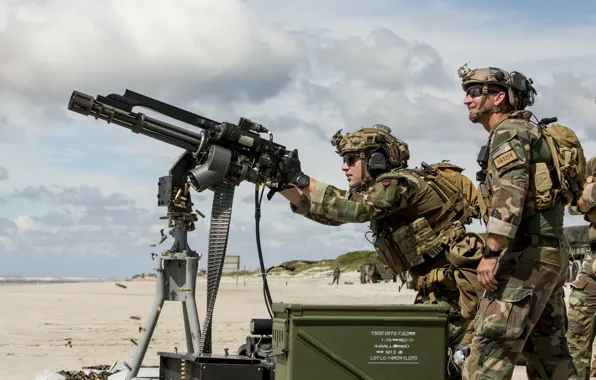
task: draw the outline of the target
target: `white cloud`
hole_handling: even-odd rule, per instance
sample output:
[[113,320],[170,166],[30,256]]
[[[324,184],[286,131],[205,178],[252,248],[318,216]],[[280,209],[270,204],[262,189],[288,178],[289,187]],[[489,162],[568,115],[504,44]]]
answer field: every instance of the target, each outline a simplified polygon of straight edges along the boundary
[[139,90],[171,98],[186,99],[192,94],[221,92],[233,97],[241,95],[256,99],[274,94],[278,86],[288,81],[288,71],[300,58],[300,45],[282,29],[263,23],[245,6],[238,0],[206,1],[178,1],[175,5],[153,0],[144,1],[142,5],[132,0],[114,0],[102,2],[101,11],[92,0],[40,4],[36,1],[21,1],[3,6],[7,11],[0,28],[0,45],[4,46],[0,79],[5,89],[36,97],[45,95],[64,97],[73,89],[92,91],[110,91],[135,85]]
[[[151,271],[155,264],[149,253],[169,248],[171,237],[158,247],[149,247],[160,239],[159,229],[166,231],[165,210],[156,206],[157,178],[165,175],[182,151],[145,136],[65,110],[72,90],[95,94],[121,93],[128,88],[216,120],[236,122],[242,115],[264,124],[273,132],[275,141],[299,151],[304,171],[321,181],[345,188],[346,181],[329,140],[336,130],[352,131],[372,123],[385,123],[411,147],[411,165],[448,159],[464,168],[473,181],[477,170],[476,153],[488,136],[481,126],[469,123],[455,70],[465,61],[474,66],[494,65],[532,76],[539,92],[534,108],[538,117],[558,116],[560,121],[576,129],[589,157],[596,155],[595,53],[588,49],[595,26],[548,25],[548,29],[533,27],[542,23],[539,17],[522,24],[516,11],[458,9],[455,3],[431,2],[420,9],[410,2],[314,2],[264,1],[179,1],[174,5],[162,2],[104,1],[99,12],[95,2],[81,0],[56,3],[21,0],[0,5],[0,190],[0,243],[4,252],[31,252],[39,266],[31,268],[29,255],[6,261],[5,271],[81,275],[125,275]],[[278,195],[270,202],[264,199],[260,231],[266,263],[298,258],[309,259],[328,258],[352,250],[369,249],[365,225],[322,226],[291,213],[287,203]],[[241,254],[243,265],[257,267],[253,184],[244,183],[236,188],[228,252]],[[207,254],[212,192],[192,195],[196,207],[206,215],[189,236],[190,247]],[[499,22],[502,41],[517,41],[503,49],[493,49],[494,31],[484,26]],[[566,223],[582,223],[577,218],[567,217]],[[484,227],[475,223],[470,229],[481,232]]]
[[0,244],[3,248],[5,250],[9,251],[13,249],[14,248],[14,244],[12,240],[9,238],[4,236],[0,236]]
[[13,220],[17,226],[20,233],[21,232],[25,232],[34,229],[35,225],[33,221],[30,216],[24,215],[19,215]]

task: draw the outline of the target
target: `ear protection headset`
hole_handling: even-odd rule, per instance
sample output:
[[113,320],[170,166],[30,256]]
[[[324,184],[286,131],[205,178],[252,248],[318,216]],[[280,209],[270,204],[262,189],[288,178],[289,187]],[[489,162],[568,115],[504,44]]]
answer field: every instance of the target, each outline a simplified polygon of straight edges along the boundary
[[387,160],[385,156],[382,152],[374,151],[370,156],[367,162],[367,169],[371,176],[375,177],[387,171]]

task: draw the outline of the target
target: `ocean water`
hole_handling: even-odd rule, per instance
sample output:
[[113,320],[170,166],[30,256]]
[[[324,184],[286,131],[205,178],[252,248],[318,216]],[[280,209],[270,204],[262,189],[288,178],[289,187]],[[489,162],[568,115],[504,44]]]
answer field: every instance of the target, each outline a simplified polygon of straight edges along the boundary
[[100,282],[113,281],[113,279],[105,278],[77,277],[53,277],[49,276],[41,277],[8,276],[0,276],[0,285],[7,284],[17,284],[21,283],[26,284],[37,284],[60,283],[70,283],[93,282]]

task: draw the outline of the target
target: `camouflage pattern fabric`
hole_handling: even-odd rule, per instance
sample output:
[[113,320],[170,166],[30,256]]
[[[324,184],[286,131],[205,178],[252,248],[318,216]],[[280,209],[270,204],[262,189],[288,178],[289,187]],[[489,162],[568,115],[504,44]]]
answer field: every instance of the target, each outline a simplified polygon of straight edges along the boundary
[[[577,279],[569,285],[576,287],[582,286],[584,282],[590,283],[596,286],[596,276],[594,272],[594,253],[587,252],[584,256],[584,258],[577,274]],[[594,229],[594,226],[589,227]]]
[[293,211],[321,224],[337,226],[347,223],[362,223],[378,220],[390,216],[397,217],[404,221],[412,221],[420,217],[438,217],[443,201],[421,177],[407,171],[401,171],[399,178],[374,183],[366,189],[359,191],[346,191],[321,182],[316,183],[310,199],[303,194],[300,207],[289,205]]
[[590,176],[596,176],[596,157],[594,157],[587,161],[586,166],[586,172],[585,174],[586,178]]
[[[553,160],[548,147],[535,125],[526,120],[520,113],[512,113],[492,129],[489,138],[489,154],[486,171],[486,180],[480,184],[481,209],[488,233],[508,237],[508,245],[499,258],[495,272],[498,288],[494,291],[486,291],[480,301],[474,324],[474,337],[472,341],[470,355],[466,361],[463,378],[468,380],[483,379],[511,379],[516,361],[523,352],[528,361],[526,368],[529,379],[577,379],[577,374],[570,355],[565,335],[567,321],[563,289],[568,269],[568,252],[552,243],[563,236],[564,201],[551,198],[553,186],[547,171],[553,167]],[[538,237],[544,242],[550,238],[550,243],[532,244],[532,237],[537,241]]]
[[[548,197],[550,177],[537,172],[541,166],[546,170],[554,164],[547,145],[536,126],[522,118],[508,118],[494,127],[490,135],[489,156],[486,180],[481,186],[481,205],[488,232],[513,238],[522,234],[531,234],[559,238],[563,236],[564,204],[560,198],[552,207],[539,210],[539,202],[546,202]],[[557,264],[559,257],[544,257],[542,261]],[[545,198],[538,198],[534,193],[540,194]]]
[[[596,366],[594,358],[590,361],[595,334],[596,320],[596,281],[594,252],[587,252],[581,266],[576,280],[569,285],[572,289],[569,299],[569,310],[568,314],[569,326],[567,333],[567,338],[570,352],[581,380],[589,379]],[[596,209],[592,208],[585,216],[585,220],[590,222],[588,237],[591,244],[596,240]],[[585,176],[587,177],[596,175],[596,158],[591,158],[587,163]],[[591,364],[594,369],[590,370]]]
[[[300,206],[290,205],[292,212],[302,215],[309,219],[325,225],[337,226],[346,223],[360,223],[381,220],[391,226],[395,226],[410,223],[419,218],[424,217],[431,223],[440,216],[444,202],[440,197],[422,177],[406,169],[398,169],[392,171],[399,174],[390,178],[382,178],[365,188],[359,188],[348,191],[339,189],[331,185],[320,182],[316,183],[310,198],[303,194]],[[441,289],[437,286],[433,290],[433,294],[418,293],[414,303],[429,303],[447,305],[454,314],[460,314],[460,296],[458,290],[448,289]],[[434,269],[449,265],[444,251],[432,260],[411,269],[410,273],[416,278],[430,273]],[[459,326],[471,321],[474,315],[470,315],[468,320],[449,326],[453,337]],[[474,306],[466,307],[466,310],[475,310],[476,300],[467,297]],[[452,347],[457,346],[464,334],[461,334]],[[474,267],[468,271],[467,276],[474,276]],[[370,268],[360,267],[361,279],[365,270]],[[469,341],[472,335],[468,334],[463,339]],[[450,367],[450,372],[455,369]],[[455,378],[460,378],[458,373]]]
[[577,379],[576,374],[566,341],[566,316],[563,287],[567,268],[563,265],[558,266],[539,262],[538,258],[544,255],[544,251],[560,251],[558,247],[530,247],[519,251],[509,250],[504,252],[498,263],[495,273],[495,277],[499,283],[496,291],[487,291],[480,301],[479,308],[474,324],[474,335],[472,342],[470,355],[466,361],[462,378],[467,380],[488,379],[511,379],[515,364],[522,353],[539,360],[542,365],[541,369],[535,368],[530,360],[527,365],[527,374],[529,379],[541,379],[540,371],[544,370],[548,379]]
[[588,204],[592,207],[596,207],[596,183],[591,183],[586,186],[582,192],[582,199]]
[[586,281],[587,276],[579,276],[578,279],[571,284],[572,290],[569,297],[568,325],[567,338],[570,352],[579,375],[579,379],[586,380],[590,379],[590,358],[592,354],[592,347],[595,335],[596,317],[596,285]]

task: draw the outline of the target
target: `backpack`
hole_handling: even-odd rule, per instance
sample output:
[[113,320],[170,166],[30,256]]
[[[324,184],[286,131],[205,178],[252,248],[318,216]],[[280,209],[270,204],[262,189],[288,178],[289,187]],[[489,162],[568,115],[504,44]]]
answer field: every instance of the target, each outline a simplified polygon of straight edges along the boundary
[[582,146],[574,131],[570,128],[556,122],[557,118],[547,118],[541,120],[538,124],[538,128],[545,139],[552,155],[558,180],[561,188],[558,192],[566,199],[567,203],[575,202],[581,195],[586,180],[585,176],[586,170],[586,160]]
[[[480,213],[479,208],[477,189],[471,180],[462,173],[464,169],[447,161],[443,161],[429,165],[423,161],[421,165],[421,170],[417,169],[418,173],[424,177],[426,181],[441,197],[446,204],[443,206],[444,212],[450,211],[447,220],[451,220],[463,211],[463,213],[458,219],[462,224],[467,224],[471,222],[470,218],[478,218]],[[445,216],[440,219],[445,219]]]

